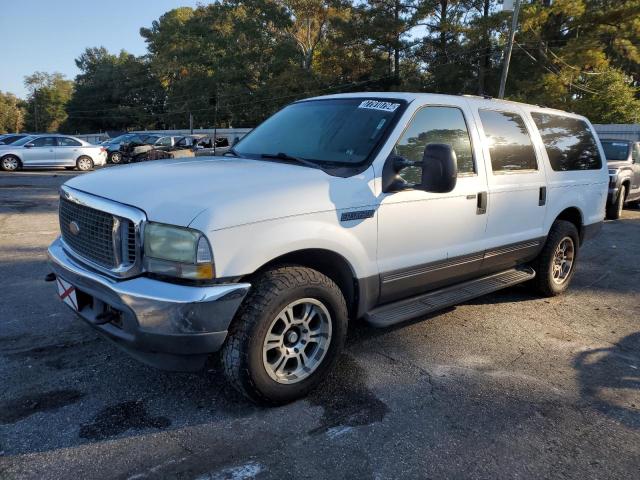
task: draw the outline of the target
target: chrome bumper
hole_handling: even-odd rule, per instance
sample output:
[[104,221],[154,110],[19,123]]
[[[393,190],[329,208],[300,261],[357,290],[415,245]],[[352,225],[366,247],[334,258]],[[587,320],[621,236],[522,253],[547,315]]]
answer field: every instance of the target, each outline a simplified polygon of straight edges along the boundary
[[[221,347],[226,337],[228,327],[250,287],[248,283],[224,284],[208,286],[185,286],[142,277],[119,281],[90,270],[66,252],[62,241],[59,237],[48,248],[49,260],[55,274],[73,285],[78,292],[79,316],[88,323],[139,360],[157,367],[170,370],[195,370],[203,366],[207,356]],[[105,322],[105,318],[113,319]]]

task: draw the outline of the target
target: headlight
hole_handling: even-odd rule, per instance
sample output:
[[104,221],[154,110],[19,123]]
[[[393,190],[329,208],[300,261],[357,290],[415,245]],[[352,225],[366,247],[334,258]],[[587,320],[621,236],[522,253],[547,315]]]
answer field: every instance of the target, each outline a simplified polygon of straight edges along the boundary
[[206,237],[200,232],[196,230],[150,222],[146,224],[144,232],[144,262],[146,270],[153,273],[194,280],[209,280],[215,278],[212,250]]

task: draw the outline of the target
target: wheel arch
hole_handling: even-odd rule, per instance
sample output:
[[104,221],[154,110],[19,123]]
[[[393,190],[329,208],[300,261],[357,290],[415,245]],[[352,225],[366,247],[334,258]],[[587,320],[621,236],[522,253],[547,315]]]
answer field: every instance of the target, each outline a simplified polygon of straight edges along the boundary
[[567,221],[573,224],[576,228],[578,230],[580,242],[582,244],[584,237],[584,219],[583,215],[581,211],[578,207],[573,206],[564,209],[557,215],[554,221],[561,220]]
[[335,282],[344,295],[350,318],[358,317],[359,305],[361,297],[360,289],[361,285],[352,266],[344,256],[332,250],[321,248],[306,248],[289,252],[272,259],[265,263],[252,273],[242,278],[250,282],[251,278],[277,265],[295,265],[310,268],[320,272]]

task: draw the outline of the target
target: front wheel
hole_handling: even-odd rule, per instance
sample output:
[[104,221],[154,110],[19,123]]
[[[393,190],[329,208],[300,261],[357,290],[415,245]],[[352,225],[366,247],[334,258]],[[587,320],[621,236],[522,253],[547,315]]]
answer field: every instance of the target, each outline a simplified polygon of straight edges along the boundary
[[78,159],[76,163],[76,168],[80,171],[88,171],[92,169],[94,165],[92,159],[88,157],[84,156]]
[[122,155],[121,153],[116,151],[117,152],[113,152],[110,157],[110,162],[113,164],[120,164],[122,161]]
[[235,388],[253,401],[274,405],[287,403],[304,396],[319,384],[332,369],[343,347],[347,329],[348,317],[346,303],[341,291],[331,279],[312,269],[295,266],[285,266],[267,271],[257,277],[229,329],[229,334],[222,351],[222,361],[226,377]]
[[539,292],[546,296],[555,296],[561,294],[568,288],[574,273],[579,247],[579,235],[574,223],[558,219],[553,225],[541,252],[532,264],[537,276],[532,281]]
[[0,168],[4,171],[17,171],[20,167],[20,160],[16,157],[12,155],[4,156],[0,162]]
[[607,206],[606,213],[607,218],[612,220],[619,219],[622,214],[623,209],[626,196],[626,185],[622,185],[619,190],[619,193],[617,198],[612,204]]

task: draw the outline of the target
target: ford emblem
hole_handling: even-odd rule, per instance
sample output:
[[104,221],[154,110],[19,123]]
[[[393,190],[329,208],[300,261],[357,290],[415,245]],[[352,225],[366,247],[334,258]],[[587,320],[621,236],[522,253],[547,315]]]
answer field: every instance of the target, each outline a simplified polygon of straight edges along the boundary
[[80,228],[79,224],[75,221],[71,221],[69,224],[69,228],[71,233],[75,236],[77,236],[80,232]]

